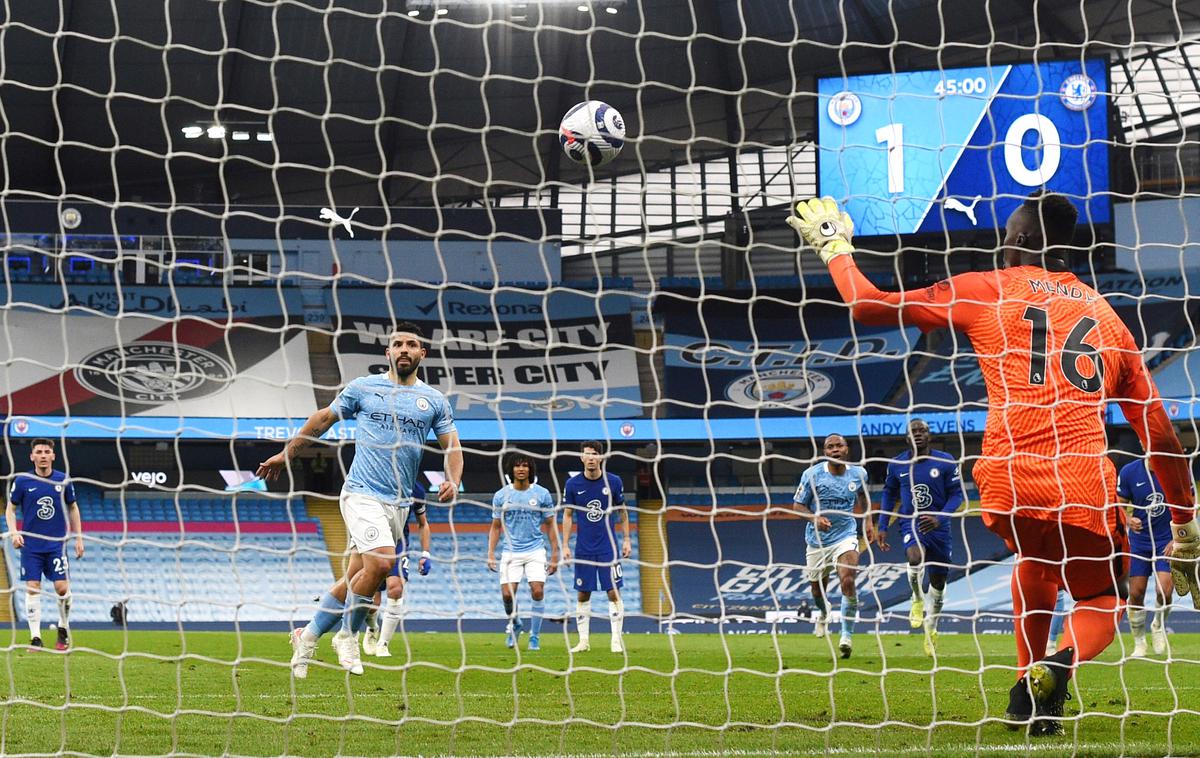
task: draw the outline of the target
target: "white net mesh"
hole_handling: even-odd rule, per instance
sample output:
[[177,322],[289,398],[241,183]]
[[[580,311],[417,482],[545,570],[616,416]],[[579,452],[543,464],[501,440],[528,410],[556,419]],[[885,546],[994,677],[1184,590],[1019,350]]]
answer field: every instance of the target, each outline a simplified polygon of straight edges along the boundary
[[[753,754],[769,752],[1199,754],[1197,611],[1181,597],[1166,617],[1150,570],[1140,644],[1123,618],[1118,639],[1071,680],[1062,738],[1004,729],[1015,670],[1011,550],[981,520],[975,480],[988,397],[975,346],[963,333],[854,321],[824,266],[784,222],[792,199],[831,194],[855,219],[859,266],[882,290],[920,290],[955,273],[993,270],[1007,216],[1038,186],[1066,195],[1081,213],[1069,268],[1103,295],[1136,340],[1188,454],[1196,450],[1196,314],[1197,25],[1186,2],[956,8],[921,0],[829,2],[317,2],[9,3],[0,33],[6,282],[1,349],[12,514],[31,542],[4,545],[10,634],[0,748],[5,754]],[[453,505],[427,497],[432,571],[420,574],[421,526],[412,518],[404,599],[389,657],[363,656],[364,675],[348,674],[330,646],[341,614],[333,614],[304,678],[292,664],[285,632],[323,621],[318,601],[347,568],[349,535],[337,499],[368,414],[335,426],[267,487],[254,472],[351,380],[387,369],[384,350],[398,321],[415,322],[430,340],[421,377],[449,398],[465,451],[464,485]],[[556,504],[582,466],[579,443],[592,438],[612,448],[604,466],[622,481],[632,523],[628,559],[580,555],[547,578],[541,605],[520,582],[510,646],[498,578],[486,565],[504,454],[528,453]],[[869,545],[854,577],[825,579],[823,639],[793,494],[829,434],[844,435],[876,506],[913,417],[926,420],[944,469],[893,468],[893,489],[905,504],[953,509],[952,479],[960,465],[966,505],[946,517],[915,596],[902,537],[917,513],[902,513],[886,550]],[[558,145],[562,114],[584,100],[601,100],[622,113],[628,141],[613,164],[591,169],[571,163]],[[590,599],[590,650],[581,650],[577,569],[595,559],[624,580],[617,608],[600,585]],[[1108,452],[1118,467],[1138,458],[1142,445],[1116,408],[1104,406]],[[45,476],[45,466],[67,474],[82,516],[84,556],[71,535],[37,543],[38,532],[70,521],[70,490]],[[433,435],[412,477],[434,494],[446,473]],[[55,585],[70,564],[69,634]],[[1028,587],[1020,597],[1044,618],[1054,612]],[[843,615],[858,615],[848,655],[842,648]],[[51,440],[56,460],[38,463],[36,439]],[[609,651],[616,617],[624,624],[624,651]],[[922,626],[941,602],[935,641]],[[944,599],[927,590],[946,568]],[[575,521],[601,515],[582,502]]]

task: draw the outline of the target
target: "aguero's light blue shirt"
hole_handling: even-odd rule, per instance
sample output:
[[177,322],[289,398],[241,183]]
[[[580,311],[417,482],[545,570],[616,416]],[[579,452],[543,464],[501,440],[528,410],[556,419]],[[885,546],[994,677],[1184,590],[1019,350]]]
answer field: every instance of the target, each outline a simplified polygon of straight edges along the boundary
[[867,475],[863,466],[847,465],[844,473],[840,475],[830,473],[827,462],[823,461],[807,469],[802,475],[800,484],[794,496],[794,501],[802,504],[815,514],[828,518],[832,526],[826,531],[819,531],[814,522],[809,522],[805,532],[807,544],[811,547],[826,547],[857,535],[856,521],[853,514],[859,492],[867,497]]
[[523,553],[543,547],[543,534],[541,530],[543,523],[554,520],[555,508],[552,496],[547,489],[537,484],[531,484],[527,490],[517,490],[510,483],[495,493],[493,500],[493,519],[500,519],[504,527],[503,531],[502,552]]
[[449,403],[441,392],[420,381],[409,387],[392,382],[385,373],[357,378],[347,384],[329,408],[341,419],[357,419],[355,456],[344,485],[345,490],[370,496],[387,503],[408,503],[416,482],[424,447],[431,431],[437,436],[456,431]]

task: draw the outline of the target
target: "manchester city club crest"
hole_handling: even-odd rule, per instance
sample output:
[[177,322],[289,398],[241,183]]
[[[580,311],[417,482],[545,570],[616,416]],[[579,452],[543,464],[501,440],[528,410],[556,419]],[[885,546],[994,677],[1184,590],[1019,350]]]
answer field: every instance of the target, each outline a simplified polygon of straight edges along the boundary
[[429,410],[431,406],[428,400],[422,397],[421,397],[416,400],[416,406],[420,411],[424,412]]
[[166,342],[134,342],[99,350],[85,357],[74,371],[77,380],[86,388],[97,395],[127,402],[150,405],[210,395],[225,388],[233,375],[233,369],[227,361],[212,352],[197,347]]
[[727,397],[742,407],[776,406],[794,407],[805,405],[816,401],[828,394],[833,388],[833,382],[826,374],[802,369],[777,369],[748,374],[730,383],[726,390]]
[[827,114],[831,121],[840,126],[849,126],[857,121],[862,113],[862,103],[859,97],[852,92],[843,91],[834,95],[830,100],[827,110]]

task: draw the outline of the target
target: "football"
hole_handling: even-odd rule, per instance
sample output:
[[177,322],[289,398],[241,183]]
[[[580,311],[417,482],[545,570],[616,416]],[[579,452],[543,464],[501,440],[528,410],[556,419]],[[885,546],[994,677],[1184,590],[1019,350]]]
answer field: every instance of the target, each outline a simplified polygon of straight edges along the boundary
[[622,116],[615,108],[601,101],[591,100],[575,105],[565,114],[559,128],[560,143],[567,157],[574,163],[585,166],[602,166],[614,160],[624,146],[625,128]]

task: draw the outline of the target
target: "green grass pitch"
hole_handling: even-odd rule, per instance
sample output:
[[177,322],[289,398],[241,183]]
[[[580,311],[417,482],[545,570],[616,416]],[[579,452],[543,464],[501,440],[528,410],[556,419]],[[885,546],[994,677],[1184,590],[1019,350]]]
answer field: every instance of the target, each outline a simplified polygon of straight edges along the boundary
[[1032,741],[992,720],[1002,715],[1011,678],[1012,636],[943,635],[937,669],[922,652],[920,636],[858,634],[853,659],[834,662],[828,641],[805,635],[628,635],[628,659],[609,653],[607,636],[596,635],[591,652],[577,657],[572,671],[560,627],[547,625],[540,654],[506,650],[501,634],[413,634],[395,639],[391,660],[370,659],[364,677],[342,673],[326,638],[306,681],[292,681],[285,664],[291,652],[284,633],[79,632],[70,655],[28,651],[22,645],[1,650],[9,686],[3,709],[1,754],[387,755],[593,754],[638,755],[875,754],[1200,755],[1200,635],[1173,636],[1173,664],[1144,659],[1119,665],[1120,645],[1081,671],[1065,737]]

